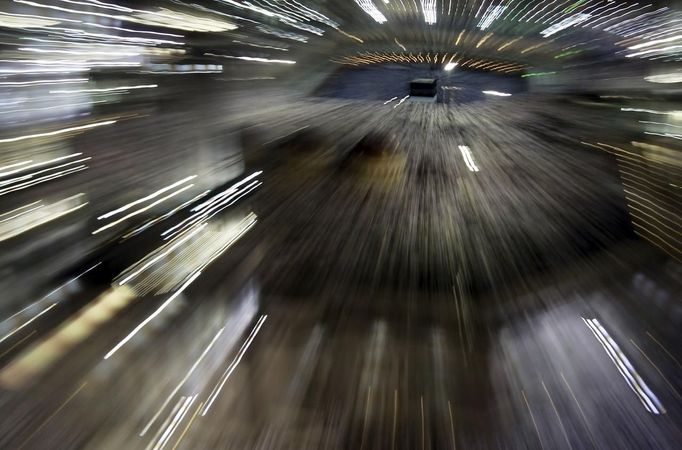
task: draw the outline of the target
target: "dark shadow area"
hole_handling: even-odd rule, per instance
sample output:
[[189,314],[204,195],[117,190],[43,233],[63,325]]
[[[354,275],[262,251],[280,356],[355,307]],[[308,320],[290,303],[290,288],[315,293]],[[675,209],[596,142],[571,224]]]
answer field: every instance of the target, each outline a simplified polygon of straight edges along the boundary
[[399,99],[410,94],[409,84],[412,80],[422,78],[434,78],[438,80],[437,95],[437,103],[460,104],[484,100],[488,98],[482,91],[489,90],[513,94],[527,92],[527,82],[517,74],[511,75],[483,71],[455,69],[446,72],[441,65],[391,64],[356,67],[341,68],[334,72],[315,92],[314,96],[358,100],[387,101],[395,97]]

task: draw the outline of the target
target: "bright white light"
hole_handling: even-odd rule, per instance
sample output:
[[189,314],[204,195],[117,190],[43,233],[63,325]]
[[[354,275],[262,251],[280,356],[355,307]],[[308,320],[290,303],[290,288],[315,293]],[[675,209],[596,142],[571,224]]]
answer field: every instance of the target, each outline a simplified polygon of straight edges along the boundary
[[133,236],[162,221],[171,216],[202,198],[208,194],[211,190],[207,190],[176,207],[171,210],[170,211],[147,222],[123,236],[123,239],[127,239]]
[[478,172],[479,170],[475,163],[471,154],[469,146],[459,145],[458,147],[469,170],[473,172]]
[[84,50],[73,50],[51,49],[46,49],[31,47],[21,47],[17,50],[28,52],[46,54],[58,54],[92,56],[94,55],[115,57],[120,56],[138,56],[142,53],[136,52],[124,51],[120,52],[111,50],[104,51]]
[[646,54],[657,53],[664,54],[668,53],[672,54],[673,53],[678,53],[678,49],[682,49],[682,45],[676,45],[660,48],[656,48],[642,51],[626,55],[625,56],[629,58],[637,56],[648,55]]
[[632,112],[638,112],[654,114],[667,115],[671,115],[676,118],[682,115],[682,111],[661,111],[648,109],[636,108],[621,108],[621,111]]
[[227,381],[241,360],[243,356],[248,349],[254,339],[268,316],[263,314],[252,330],[236,356],[223,374],[219,383],[214,388],[211,393],[201,414],[201,416],[205,416]]
[[239,187],[263,173],[263,171],[257,171],[246,177],[240,181],[232,185],[232,186],[222,193],[195,207],[190,211],[194,212],[199,211],[214,203],[215,200],[221,198],[226,194],[232,193],[236,191],[238,187]]
[[486,11],[477,26],[479,29],[484,30],[488,28],[505,10],[507,6],[494,6],[490,5]]
[[155,84],[150,85],[144,85],[126,86],[122,86],[110,88],[99,88],[75,90],[56,90],[48,92],[51,94],[60,93],[58,94],[69,93],[88,93],[109,92],[121,90],[131,90],[142,89],[155,88],[159,86]]
[[659,39],[636,45],[627,48],[631,50],[636,50],[642,48],[649,47],[657,44],[662,43],[670,42],[682,39],[682,35],[678,35],[670,37]]
[[146,319],[142,322],[130,333],[105,355],[103,359],[108,359],[117,351],[131,339],[146,325],[157,316],[176,298],[202,273],[197,271],[172,295],[153,313]]
[[97,8],[127,12],[133,12],[134,10],[132,9],[108,3],[100,2],[97,0],[86,0],[87,2],[72,0],[60,0],[63,2],[83,5]]
[[290,60],[270,59],[255,57],[240,56],[224,55],[209,53],[205,53],[206,56],[211,56],[224,58],[231,59],[236,59],[248,61],[270,63],[293,64],[296,64],[296,61]]
[[677,73],[673,73],[654,75],[645,77],[645,80],[649,82],[665,84],[680,83],[682,82],[682,71]]
[[223,326],[217,333],[199,357],[191,367],[185,376],[166,399],[162,406],[142,431],[139,436],[144,436],[153,423],[157,420],[161,412],[168,404],[176,393],[180,390],[182,386],[189,378],[206,355],[209,352],[224,330]]
[[579,14],[581,13],[568,17],[557,23],[551,26],[540,32],[543,37],[548,37],[560,31],[575,25],[582,23],[592,17],[588,14]]
[[241,44],[249,46],[261,48],[265,48],[283,51],[289,51],[289,49],[287,48],[259,44],[251,43],[238,40],[233,40],[232,42]]
[[153,450],[163,450],[163,449],[189,410],[194,401],[197,397],[197,395],[189,397],[181,397],[180,402],[182,404],[178,411],[176,406],[173,410],[168,418],[164,423],[165,429],[152,449]]
[[408,95],[404,97],[393,107],[394,109],[396,108],[406,101],[410,96]]
[[117,220],[99,228],[91,233],[94,235],[100,233],[100,232],[115,226],[118,224],[123,222],[132,217],[140,214],[175,196],[193,187],[195,184],[190,184],[178,190],[142,208],[128,214],[122,217]]
[[370,0],[355,0],[356,4],[367,14],[371,16],[376,22],[382,24],[388,21],[386,18],[376,7]]
[[69,159],[74,157],[82,155],[82,152],[72,154],[37,163],[28,166],[25,165],[34,161],[32,160],[24,161],[19,163],[15,163],[1,168],[0,169],[4,169],[11,168],[19,166],[27,166],[21,168],[5,172],[0,172],[0,177],[4,178],[5,177],[13,174],[18,173],[34,168],[39,167],[50,164],[54,162],[60,161],[65,159]]
[[[37,208],[33,206],[36,205],[42,202],[42,200],[39,200],[12,210],[8,212],[0,214],[0,219],[1,217],[0,223],[10,220],[14,217],[16,217],[16,215],[8,218],[2,218],[9,215],[11,215],[16,212],[22,210],[26,211],[27,209],[25,208],[31,208],[31,210]],[[42,208],[42,205],[37,206]],[[24,213],[19,213],[22,214]]]
[[459,64],[457,63],[449,62],[444,66],[444,70],[447,71],[451,71]]
[[86,195],[81,193],[71,197],[66,198],[51,204],[43,205],[5,219],[0,227],[0,242],[7,240],[50,222],[80,209],[89,203],[84,200]]
[[118,283],[120,287],[133,279],[133,278],[137,277],[140,273],[160,260],[180,246],[185,242],[204,229],[208,225],[205,223],[196,228],[191,232],[173,242],[171,240],[172,245],[167,245],[160,248],[160,252],[151,255],[155,256],[151,259],[144,258],[138,262],[143,264],[140,266],[135,265],[136,270],[128,275]]
[[22,179],[31,179],[23,183],[19,183],[0,190],[0,196],[20,190],[58,178],[88,169],[86,165],[80,165],[75,167],[54,173],[36,178],[28,175]]
[[424,19],[427,24],[436,24],[437,20],[436,0],[421,0],[422,9],[424,14]]
[[256,180],[245,186],[241,189],[238,188],[262,173],[262,170],[254,173],[222,192],[212,197],[191,209],[193,215],[161,233],[161,235],[165,240],[199,223],[207,220],[213,217],[221,211],[235,203],[241,198],[260,186],[262,183]]
[[600,323],[597,319],[589,319],[581,318],[590,329],[604,349],[611,360],[615,365],[617,369],[648,412],[659,415],[666,412],[660,401],[637,372],[625,354],[623,353],[618,345],[608,332]]
[[682,140],[682,136],[681,134],[663,133],[657,133],[645,131],[644,134],[659,136],[671,138],[679,140]]
[[197,175],[193,175],[185,178],[176,182],[157,191],[149,195],[114,210],[102,215],[97,218],[99,220],[105,219],[124,211],[138,204],[143,203],[156,197],[197,177]]
[[[78,9],[72,9],[38,3],[26,0],[14,0],[15,2],[24,4],[39,8],[44,8],[66,12],[72,14],[85,15],[117,20],[124,20],[147,25],[167,27],[190,31],[209,32],[219,32],[233,30],[237,28],[237,26],[229,22],[186,14],[178,11],[175,11],[164,8],[160,8],[156,11],[148,11],[125,8],[128,12],[132,12],[134,15],[114,15],[91,11],[85,11]],[[116,7],[112,9],[121,9]]]
[[507,97],[513,95],[509,93],[500,92],[492,90],[486,90],[481,92],[487,95],[500,96]]
[[230,22],[191,15],[178,11],[171,10],[160,7],[158,11],[139,11],[134,14],[135,20],[132,21],[148,25],[158,26],[189,31],[208,32],[217,32],[230,31],[238,28],[236,25]]
[[48,307],[46,308],[35,316],[6,335],[2,338],[0,339],[0,343],[4,341],[13,335],[17,332],[24,328],[41,316],[57,305],[57,303],[53,303]]
[[69,132],[76,131],[84,130],[97,127],[102,126],[110,125],[116,123],[116,120],[107,120],[109,121],[104,121],[85,125],[81,126],[71,127],[58,130],[52,132],[40,133],[35,134],[16,137],[12,138],[2,139],[1,138],[0,143],[6,143],[15,142],[28,139],[40,137],[52,136]]
[[[21,176],[6,180],[0,182],[0,186],[4,187],[0,191],[0,195],[4,195],[4,193],[16,190],[20,190],[21,187],[36,184],[39,180],[52,179],[55,175],[69,173],[77,168],[68,166],[78,164],[91,159],[90,157],[72,161],[59,165],[50,167],[37,171],[25,174]],[[61,169],[66,167],[70,168],[61,172],[54,172],[46,176],[36,178],[36,175],[48,172],[52,172],[56,169]],[[26,180],[32,180],[24,183],[16,184],[17,183]],[[79,168],[87,167],[84,165],[79,166]],[[5,186],[10,186],[6,188]]]
[[78,78],[74,79],[59,79],[49,80],[51,79],[19,82],[0,82],[0,86],[10,86],[19,87],[37,85],[62,84],[83,83],[89,80],[86,78]]
[[[0,177],[3,177],[7,175],[1,172],[4,171],[2,170],[13,168],[19,166],[23,166],[31,163],[34,160],[25,160],[27,161],[23,161],[15,163],[10,164],[6,166],[0,167]],[[16,173],[16,171],[14,171],[10,173]],[[25,169],[20,169],[23,170]]]
[[13,14],[2,12],[0,12],[0,16],[2,19],[2,25],[6,28],[43,28],[58,24],[65,19],[57,19],[33,15]]

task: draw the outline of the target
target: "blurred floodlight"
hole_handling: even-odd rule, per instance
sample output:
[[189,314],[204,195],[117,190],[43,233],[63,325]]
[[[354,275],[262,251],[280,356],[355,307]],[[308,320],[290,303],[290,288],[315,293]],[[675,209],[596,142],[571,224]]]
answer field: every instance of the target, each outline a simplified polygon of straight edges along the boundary
[[496,96],[500,96],[507,97],[513,95],[509,93],[500,92],[492,90],[486,90],[481,92],[483,93],[483,94]]

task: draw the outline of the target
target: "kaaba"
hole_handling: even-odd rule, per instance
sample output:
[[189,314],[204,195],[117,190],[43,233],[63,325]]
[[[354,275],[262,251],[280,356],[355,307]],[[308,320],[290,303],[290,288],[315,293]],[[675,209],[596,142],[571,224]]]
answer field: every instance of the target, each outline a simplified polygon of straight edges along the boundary
[[413,96],[432,97],[436,96],[437,92],[437,80],[429,78],[422,78],[418,79],[415,79],[410,82],[410,95]]

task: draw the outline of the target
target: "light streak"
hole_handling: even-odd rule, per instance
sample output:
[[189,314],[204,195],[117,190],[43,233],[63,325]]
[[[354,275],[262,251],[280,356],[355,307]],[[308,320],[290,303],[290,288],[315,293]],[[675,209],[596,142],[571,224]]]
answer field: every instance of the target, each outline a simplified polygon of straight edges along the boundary
[[144,202],[152,199],[180,185],[197,177],[197,175],[192,175],[178,181],[170,185],[158,190],[147,196],[134,201],[128,204],[116,209],[102,215],[97,218],[99,220],[105,219],[131,208],[132,207]]
[[211,393],[201,414],[201,416],[205,416],[227,381],[241,360],[246,351],[249,347],[258,333],[263,324],[267,318],[267,315],[262,315],[233,360],[223,374],[221,380]]
[[[8,212],[0,214],[0,218],[14,213],[21,210],[26,210],[28,207],[31,211],[32,210],[36,208],[29,208],[31,207],[38,204],[42,202],[42,200],[39,200],[23,206],[17,208]],[[8,218],[0,220],[0,223],[10,219],[11,218]]]
[[[0,186],[5,186],[10,185],[19,181],[31,179],[36,175],[58,169],[70,166],[71,165],[83,162],[91,159],[91,157],[88,157],[80,159],[54,166],[24,175],[0,182]],[[34,167],[39,166],[38,164],[35,164]],[[46,164],[40,164],[41,166]]]
[[410,96],[408,95],[404,97],[393,107],[394,109],[396,108],[406,101]]
[[53,303],[35,316],[0,339],[0,343],[4,342],[7,339],[18,332],[19,331],[24,328],[44,314],[50,310],[57,305],[57,303]]
[[470,150],[468,146],[460,145],[458,147],[469,170],[473,172],[477,172],[480,170],[479,169],[476,165],[472,157]]
[[479,23],[477,27],[482,30],[486,30],[505,10],[507,6],[496,6],[490,5],[484,14]]
[[647,109],[639,108],[623,107],[622,106],[621,111],[630,112],[640,112],[653,114],[666,115],[675,115],[677,111],[662,111]]
[[[630,15],[634,13],[650,7],[653,4],[648,4],[637,9],[625,12],[619,16],[613,17],[609,19],[600,21],[598,20],[596,21],[599,23],[591,22],[592,28],[602,27],[608,23],[622,18]],[[610,16],[606,16],[599,19],[603,19]],[[624,11],[629,8],[627,8],[622,11]],[[638,5],[636,4],[631,6]],[[620,11],[616,11],[616,13]]]
[[106,121],[98,122],[80,126],[66,128],[50,132],[40,133],[22,136],[11,138],[4,139],[0,139],[0,143],[5,143],[16,142],[29,139],[43,137],[53,136],[70,132],[77,131],[85,130],[94,128],[113,124],[117,122],[117,120],[108,120]]
[[522,37],[518,37],[504,44],[497,49],[497,51],[500,51],[511,45],[516,42],[523,38]]
[[38,209],[42,208],[45,205],[39,205],[32,208],[26,209],[21,212],[18,213],[13,216],[0,220],[0,223],[3,223],[18,218]]
[[376,7],[371,0],[354,0],[357,5],[367,14],[374,19],[377,23],[382,24],[388,21],[386,18]]
[[667,123],[651,121],[637,121],[640,123],[656,125],[660,125],[665,126],[676,128],[682,128],[682,125],[675,125]]
[[647,411],[654,414],[663,414],[666,412],[658,399],[642,379],[618,345],[597,319],[589,319],[581,318],[590,329],[604,349],[609,357],[615,365],[617,369],[628,385],[636,395]]
[[[197,223],[209,220],[221,211],[235,203],[241,198],[260,186],[262,182],[255,180],[240,191],[235,191],[230,189],[213,197],[206,202],[192,209],[193,213],[197,208],[200,212],[189,217],[178,224],[165,231],[161,234],[165,240],[179,233],[183,230],[190,228]],[[210,205],[205,211],[201,212],[201,208],[205,204]],[[180,231],[171,232],[178,229]]]
[[624,55],[628,58],[645,55],[653,53],[659,53],[670,52],[674,50],[682,49],[682,45],[675,45],[666,47],[650,49],[630,54]]
[[424,16],[424,20],[426,23],[431,25],[437,23],[436,0],[420,0]]
[[101,2],[97,0],[82,1],[70,0],[58,0],[65,3],[77,4],[81,5],[98,8],[113,10],[125,12],[132,12],[135,10],[113,4]]
[[235,202],[242,196],[259,186],[261,183],[255,181],[248,185],[243,191],[239,191],[238,188],[263,173],[261,171],[257,171],[234,184],[226,190],[212,197],[191,209],[191,212],[197,213],[184,220],[165,231],[161,235],[166,239],[176,234],[171,232],[179,229],[181,230],[201,221],[207,220],[225,208],[231,205]]
[[563,30],[581,23],[591,18],[590,14],[580,14],[580,13],[566,18],[557,23],[556,23],[542,31],[539,33],[545,38],[553,35]]
[[532,77],[539,76],[543,76],[556,74],[556,72],[536,72],[534,73],[529,73],[521,75],[521,78]]
[[289,51],[289,49],[287,48],[273,46],[260,44],[251,43],[238,40],[233,40],[232,42],[249,46],[261,48],[265,48],[283,51]]
[[659,39],[636,45],[627,48],[631,50],[636,50],[642,48],[651,47],[649,46],[660,44],[658,43],[663,43],[670,42],[682,39],[682,35],[675,35],[677,36],[673,36],[666,38]]
[[80,103],[70,104],[64,104],[39,108],[30,108],[14,110],[2,111],[1,110],[0,114],[13,114],[29,112],[50,110],[57,109],[64,109],[81,107],[86,106],[91,106],[94,104],[105,103],[106,101],[103,100],[99,101],[92,101]]
[[122,56],[139,56],[142,54],[139,52],[116,52],[111,50],[107,51],[98,51],[76,50],[48,49],[46,49],[31,47],[22,47],[17,50],[35,53],[50,54],[83,55],[81,56],[90,55],[101,55],[113,57]]
[[[174,37],[181,38],[185,37],[182,35],[170,33],[131,29],[119,27],[86,22],[84,25],[108,29],[112,29],[120,31],[125,31],[130,33],[149,34],[153,35]],[[184,44],[183,42],[170,41],[164,40],[150,40],[150,41],[159,43]],[[102,36],[108,36],[106,35],[99,35]],[[79,31],[78,29],[73,31]],[[143,37],[138,39],[144,39]]]
[[271,59],[256,57],[239,56],[227,55],[222,55],[210,53],[205,53],[206,56],[210,56],[231,59],[235,59],[247,61],[258,62],[270,63],[291,64],[296,64],[296,61],[290,60]]
[[[118,283],[120,287],[134,278],[147,268],[149,267],[177,248],[196,234],[202,230],[207,226],[207,223],[204,223],[191,232],[184,236],[176,242],[170,242],[168,248],[161,252],[155,257],[150,260],[145,262],[140,268],[127,276]],[[140,261],[141,263],[144,259]]]
[[653,75],[645,77],[644,79],[649,82],[663,84],[669,84],[678,83],[682,82],[682,71],[677,73],[673,73]]
[[37,305],[63,288],[68,285],[77,280],[101,264],[100,261],[93,266],[66,282],[54,289],[49,293],[39,300],[35,302],[30,304],[19,311],[15,313],[11,316],[3,320],[0,324],[4,324],[23,313],[34,306]]
[[126,239],[135,235],[175,214],[175,213],[179,211],[207,195],[211,190],[206,190],[191,199],[180,205],[168,212],[154,219],[153,219],[123,236],[123,239]]
[[38,80],[19,82],[0,82],[0,86],[23,87],[27,86],[40,85],[63,84],[83,83],[89,80],[86,78],[70,78],[68,79],[52,79]]
[[645,131],[644,134],[671,138],[673,139],[682,140],[682,134],[662,133],[658,133]]
[[[23,165],[29,164],[34,161],[32,160],[25,160],[27,161],[22,161],[17,163],[13,163],[6,166],[0,167],[0,171]],[[0,177],[4,177],[8,174],[0,172]],[[15,173],[18,171],[12,171],[14,172],[9,172],[11,173]],[[23,168],[19,171],[24,170]]]
[[142,85],[126,86],[122,86],[110,88],[99,88],[76,90],[61,90],[49,91],[50,94],[60,94],[83,93],[88,93],[109,92],[121,90],[129,90],[144,89],[155,88],[159,86],[156,84],[149,85]]
[[176,386],[171,393],[166,399],[155,415],[152,418],[138,436],[144,436],[149,429],[158,418],[161,413],[166,407],[173,397],[175,396],[182,386],[189,378],[207,354],[224,331],[224,326],[216,334],[183,378]]
[[487,95],[500,96],[507,97],[513,95],[509,93],[500,92],[492,90],[485,90],[481,92]]
[[475,47],[478,48],[486,42],[493,34],[494,33],[489,33],[483,37],[476,45]]
[[199,17],[163,8],[159,8],[161,12],[144,10],[130,9],[126,12],[135,13],[135,15],[115,15],[91,11],[84,11],[77,9],[70,9],[52,5],[48,5],[26,0],[13,0],[14,2],[31,6],[66,12],[71,14],[100,17],[116,20],[120,20],[155,26],[159,26],[190,31],[211,32],[219,32],[233,30],[238,27],[231,23],[223,21]]
[[80,22],[80,21],[61,18],[48,17],[44,16],[21,14],[13,14],[5,12],[0,12],[0,16],[2,20],[3,27],[12,28],[46,28],[60,23],[61,22]]
[[92,232],[93,235],[97,234],[116,225],[125,221],[130,218],[142,213],[175,196],[194,186],[194,184],[189,184],[176,191],[153,202],[145,207],[132,212],[117,220],[99,228]]
[[[111,34],[93,33],[88,32],[77,29],[52,27],[53,33],[66,37],[70,39],[75,38],[84,38],[114,42],[125,44],[141,44],[148,45],[165,44],[184,45],[184,42],[164,39],[147,38],[134,36],[120,36]],[[83,23],[83,25],[94,27],[109,29],[113,29],[130,32],[142,33],[162,34],[143,31],[130,30],[117,27],[103,25],[91,23]]]
[[462,30],[458,35],[457,40],[456,38],[455,46],[459,45],[460,42],[463,35],[465,31],[466,30]]
[[[76,206],[68,209],[62,209],[63,205],[71,203],[75,199],[80,199],[86,195],[81,193],[47,205],[40,205],[42,206],[26,212],[30,216],[21,218],[21,220],[15,220],[15,223],[10,222],[0,230],[0,242],[4,241],[24,233],[44,224],[59,218],[86,206],[88,202],[77,203]],[[23,216],[26,214],[15,215],[15,218]]]
[[339,28],[336,28],[336,30],[345,36],[357,41],[358,42],[362,44],[364,41],[360,38],[356,36],[351,34],[344,31]]
[[174,300],[202,273],[197,271],[172,295],[153,313],[143,321],[111,350],[105,355],[103,359],[109,359],[114,354],[131,339],[145,326],[156,317]]
[[12,185],[0,190],[0,195],[3,195],[20,190],[58,178],[72,174],[87,169],[86,165],[81,165],[41,177],[33,178],[31,176],[19,177],[23,180],[28,178],[30,180],[22,183]]
[[152,450],[162,450],[165,445],[168,441],[188,411],[192,404],[196,398],[196,395],[192,396],[193,397],[188,397],[183,405],[177,413],[172,422],[168,426],[164,432],[161,436],[159,440]]

